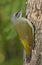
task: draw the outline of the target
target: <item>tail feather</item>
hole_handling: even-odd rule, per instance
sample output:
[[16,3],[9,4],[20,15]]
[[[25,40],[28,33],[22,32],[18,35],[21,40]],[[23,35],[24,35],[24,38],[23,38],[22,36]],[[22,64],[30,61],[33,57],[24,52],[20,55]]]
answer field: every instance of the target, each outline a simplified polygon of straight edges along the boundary
[[30,62],[32,55],[32,51],[30,55],[26,55],[26,62],[29,63],[30,63]]

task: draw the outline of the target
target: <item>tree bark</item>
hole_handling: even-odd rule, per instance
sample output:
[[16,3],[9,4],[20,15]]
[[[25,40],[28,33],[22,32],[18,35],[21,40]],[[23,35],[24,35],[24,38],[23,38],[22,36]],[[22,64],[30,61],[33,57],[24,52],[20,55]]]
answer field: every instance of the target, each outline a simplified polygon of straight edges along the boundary
[[25,55],[26,55],[24,51],[24,61],[23,65],[42,65],[42,0],[28,0],[27,4],[26,13],[28,19],[32,22],[35,27],[35,47],[33,51],[32,49],[32,57],[30,63],[26,63],[26,59]]

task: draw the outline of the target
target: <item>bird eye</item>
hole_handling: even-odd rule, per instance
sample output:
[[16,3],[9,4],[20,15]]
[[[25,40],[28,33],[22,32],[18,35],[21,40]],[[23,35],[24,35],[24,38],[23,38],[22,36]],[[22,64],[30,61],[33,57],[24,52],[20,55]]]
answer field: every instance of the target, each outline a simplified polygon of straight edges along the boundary
[[14,15],[18,18],[20,17],[20,13],[18,12]]
[[17,12],[16,12],[15,16],[18,18],[22,17],[22,13],[23,12],[19,11]]
[[18,16],[18,12],[14,15],[17,17]]

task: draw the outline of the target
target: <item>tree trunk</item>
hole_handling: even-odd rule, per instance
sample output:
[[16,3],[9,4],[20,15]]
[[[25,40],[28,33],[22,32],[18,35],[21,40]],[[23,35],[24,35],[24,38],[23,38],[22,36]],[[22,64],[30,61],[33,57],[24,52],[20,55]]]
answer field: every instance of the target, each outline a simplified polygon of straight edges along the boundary
[[30,63],[26,63],[26,60],[25,55],[26,55],[24,51],[24,61],[23,65],[42,65],[42,0],[28,0],[27,5],[26,14],[28,19],[32,22],[35,27],[35,47],[33,51],[32,52],[32,57]]

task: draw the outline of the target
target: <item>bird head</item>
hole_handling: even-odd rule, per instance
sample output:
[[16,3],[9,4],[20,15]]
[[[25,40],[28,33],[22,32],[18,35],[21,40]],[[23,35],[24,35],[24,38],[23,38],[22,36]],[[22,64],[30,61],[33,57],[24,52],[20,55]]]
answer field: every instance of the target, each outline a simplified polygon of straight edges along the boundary
[[11,21],[13,24],[16,23],[17,20],[22,17],[22,11],[17,12],[13,13],[12,18],[11,16]]

